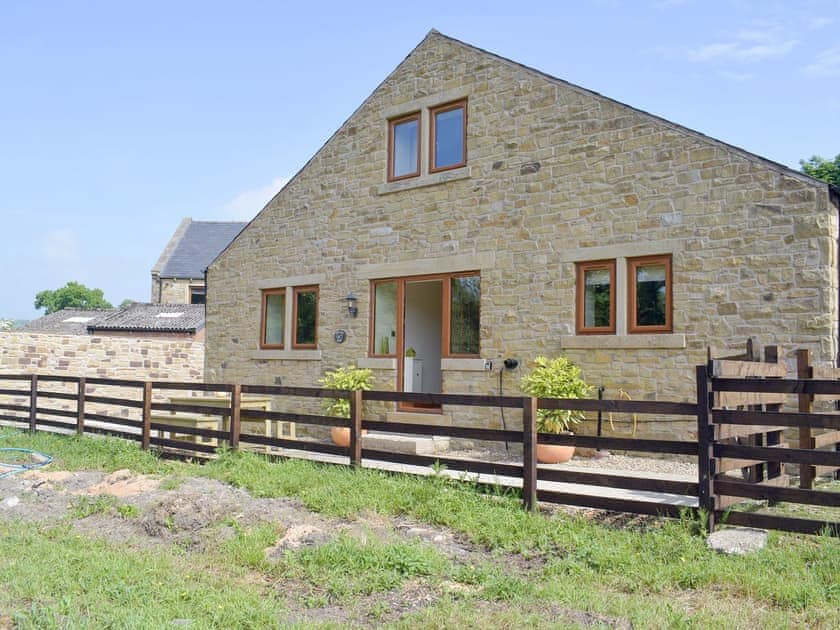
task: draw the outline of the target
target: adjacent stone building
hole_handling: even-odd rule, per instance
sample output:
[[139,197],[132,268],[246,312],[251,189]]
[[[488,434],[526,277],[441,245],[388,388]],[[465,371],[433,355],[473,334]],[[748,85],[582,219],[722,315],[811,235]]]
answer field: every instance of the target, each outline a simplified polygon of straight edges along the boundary
[[[634,399],[694,400],[694,366],[705,361],[707,351],[741,350],[747,337],[784,349],[809,348],[818,361],[832,365],[838,352],[838,191],[791,169],[595,93],[432,31],[368,98],[208,268],[206,380],[313,386],[326,370],[351,363],[374,369],[377,388],[456,393],[518,394],[519,369],[504,371],[502,359],[517,358],[525,368],[536,355],[565,355],[582,366],[585,378],[614,398],[620,387]],[[439,421],[499,426],[499,414],[481,416],[443,408]],[[410,418],[406,410],[382,409],[387,418]]]
[[205,285],[204,272],[209,264],[233,239],[247,224],[242,222],[195,221],[188,217],[182,220],[152,270],[151,302],[159,304],[205,304]]

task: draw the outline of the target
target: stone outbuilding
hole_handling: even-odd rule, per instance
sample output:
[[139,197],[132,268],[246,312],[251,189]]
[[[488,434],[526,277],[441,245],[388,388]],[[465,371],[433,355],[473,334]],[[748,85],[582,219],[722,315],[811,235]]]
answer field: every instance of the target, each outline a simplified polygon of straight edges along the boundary
[[247,224],[243,222],[195,221],[188,217],[182,220],[151,271],[151,302],[159,304],[205,304],[205,281],[204,272],[209,264],[236,236]]
[[[575,85],[432,31],[398,66],[209,267],[205,379],[212,381],[314,386],[326,370],[350,363],[374,369],[377,388],[450,393],[517,394],[520,369],[504,370],[503,358],[516,358],[524,368],[538,355],[565,355],[580,365],[588,382],[606,387],[609,398],[621,389],[634,399],[694,400],[694,366],[705,361],[708,345],[718,352],[742,348],[747,337],[788,350],[809,347],[816,361],[833,365],[838,348],[838,190],[787,167]],[[388,418],[409,418],[409,413],[436,411],[449,422],[451,409],[383,409]],[[458,422],[499,426],[499,416],[469,418],[459,413]]]

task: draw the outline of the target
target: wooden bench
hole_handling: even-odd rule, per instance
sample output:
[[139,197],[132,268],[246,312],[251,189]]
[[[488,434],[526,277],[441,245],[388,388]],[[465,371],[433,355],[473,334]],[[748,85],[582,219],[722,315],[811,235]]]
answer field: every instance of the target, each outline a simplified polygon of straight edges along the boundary
[[[219,421],[216,417],[205,415],[179,414],[180,415],[168,414],[166,415],[151,415],[151,422],[156,423],[205,430],[217,430]],[[172,431],[159,430],[159,436],[163,438],[213,446],[217,446],[218,442],[215,438],[204,437],[191,434],[183,434]]]

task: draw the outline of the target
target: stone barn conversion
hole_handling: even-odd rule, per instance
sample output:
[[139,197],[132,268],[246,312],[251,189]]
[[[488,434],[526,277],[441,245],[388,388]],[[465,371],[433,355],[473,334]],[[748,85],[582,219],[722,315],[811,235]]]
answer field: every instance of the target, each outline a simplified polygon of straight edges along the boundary
[[[784,166],[572,84],[432,31],[398,66],[208,268],[205,378],[210,381],[314,386],[326,370],[351,363],[374,369],[377,388],[446,393],[518,394],[519,370],[504,371],[501,360],[514,357],[525,365],[537,355],[565,355],[581,366],[588,383],[605,386],[610,398],[621,388],[634,399],[694,400],[694,366],[705,361],[708,345],[718,352],[742,348],[747,337],[788,350],[809,348],[817,362],[833,366],[838,349],[838,190]],[[451,422],[452,409],[384,408],[381,414],[392,419]],[[499,418],[461,418],[458,422],[498,425]]]

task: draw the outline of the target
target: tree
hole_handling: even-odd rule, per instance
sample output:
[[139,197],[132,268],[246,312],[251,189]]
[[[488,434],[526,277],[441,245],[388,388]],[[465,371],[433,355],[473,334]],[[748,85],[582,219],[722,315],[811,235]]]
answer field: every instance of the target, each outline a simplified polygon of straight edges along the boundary
[[12,320],[4,319],[0,318],[0,332],[8,332],[14,329],[14,323]]
[[801,171],[813,177],[824,181],[837,187],[840,187],[840,153],[831,161],[827,160],[819,156],[813,156],[808,160],[800,160]]
[[35,308],[45,308],[45,314],[49,314],[68,307],[87,309],[113,308],[111,304],[105,299],[102,289],[91,289],[78,282],[72,281],[57,290],[45,290],[37,293],[34,304]]

